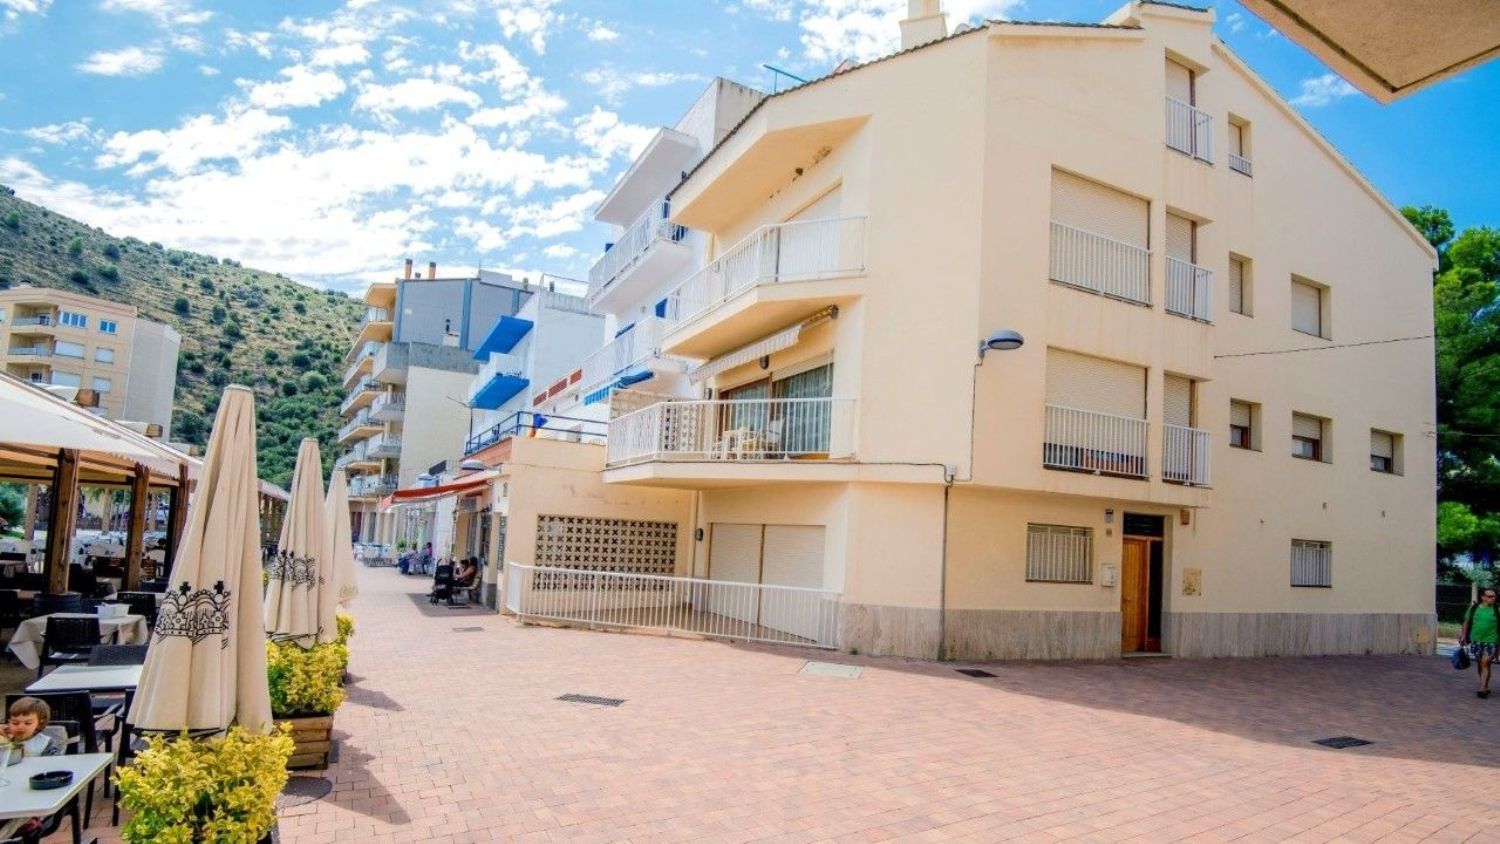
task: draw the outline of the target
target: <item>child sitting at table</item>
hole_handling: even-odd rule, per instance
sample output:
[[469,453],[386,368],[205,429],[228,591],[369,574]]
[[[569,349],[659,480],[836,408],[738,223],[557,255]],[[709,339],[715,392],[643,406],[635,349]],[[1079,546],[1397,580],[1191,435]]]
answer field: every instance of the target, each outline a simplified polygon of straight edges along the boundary
[[17,699],[9,708],[7,724],[0,725],[0,735],[9,740],[11,748],[11,758],[9,764],[15,764],[29,756],[47,756],[62,755],[64,743],[53,733],[47,730],[51,713],[49,704],[37,698],[28,696]]

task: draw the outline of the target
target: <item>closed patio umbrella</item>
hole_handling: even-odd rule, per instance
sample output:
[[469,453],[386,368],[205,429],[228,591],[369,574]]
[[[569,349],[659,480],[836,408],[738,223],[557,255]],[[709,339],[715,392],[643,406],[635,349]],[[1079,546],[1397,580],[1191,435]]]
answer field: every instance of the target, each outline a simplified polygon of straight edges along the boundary
[[337,585],[331,568],[321,472],[321,459],[316,439],[304,438],[300,446],[277,554],[267,569],[268,578],[265,599],[265,631],[272,640],[294,642],[304,647],[335,640],[337,632],[335,618]]
[[256,465],[256,441],[253,391],[233,385],[222,394],[196,493],[193,497],[169,579],[171,589],[162,599],[154,634],[128,720],[135,728],[155,731],[223,731],[235,722],[254,732],[267,733],[272,724],[261,608],[261,584]]
[[346,606],[359,594],[356,579],[346,477],[344,469],[336,468],[330,478],[325,510],[325,520],[331,545],[330,557],[337,584],[336,599],[338,604]]

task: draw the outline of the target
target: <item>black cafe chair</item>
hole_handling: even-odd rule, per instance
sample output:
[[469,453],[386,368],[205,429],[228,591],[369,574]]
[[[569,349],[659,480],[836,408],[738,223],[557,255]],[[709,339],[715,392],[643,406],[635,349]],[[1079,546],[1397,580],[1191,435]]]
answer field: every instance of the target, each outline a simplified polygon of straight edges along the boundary
[[87,663],[94,647],[101,643],[102,636],[98,617],[75,617],[51,615],[47,620],[37,673],[40,678],[48,665],[79,664]]

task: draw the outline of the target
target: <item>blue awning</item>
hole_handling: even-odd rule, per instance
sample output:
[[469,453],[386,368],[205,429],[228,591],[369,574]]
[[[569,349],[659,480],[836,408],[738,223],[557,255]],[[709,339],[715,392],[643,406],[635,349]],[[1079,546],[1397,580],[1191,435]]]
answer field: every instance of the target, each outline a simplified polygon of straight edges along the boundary
[[493,352],[509,353],[514,347],[533,327],[533,321],[512,316],[502,316],[475,351],[474,359],[484,361]]
[[491,410],[497,409],[524,389],[529,385],[529,379],[516,375],[496,374],[474,396],[471,403],[473,407]]
[[655,376],[651,370],[645,370],[627,374],[586,395],[583,399],[583,404],[587,405],[596,403],[607,398],[611,390],[617,388],[625,388],[646,381]]

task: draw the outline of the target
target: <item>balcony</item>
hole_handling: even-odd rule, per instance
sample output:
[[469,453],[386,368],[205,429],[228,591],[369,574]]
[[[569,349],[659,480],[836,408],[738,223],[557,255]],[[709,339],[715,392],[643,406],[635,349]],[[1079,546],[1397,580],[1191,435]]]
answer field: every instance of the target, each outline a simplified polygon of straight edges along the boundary
[[619,310],[624,305],[648,293],[650,288],[685,265],[691,256],[691,249],[685,242],[689,230],[664,218],[662,203],[654,203],[620,235],[619,239],[596,262],[589,272],[589,306],[601,310]]
[[667,326],[660,318],[652,316],[635,323],[632,328],[614,338],[611,342],[589,354],[583,361],[581,367],[582,394],[586,401],[601,390],[607,390],[620,376],[647,363],[650,359],[659,356],[661,338]]
[[50,346],[19,346],[10,348],[8,351],[9,356],[14,357],[26,357],[37,358],[50,357],[52,353]]
[[371,365],[371,376],[384,384],[405,384],[410,350],[409,344],[388,342],[379,344]]
[[543,416],[527,411],[520,411],[509,416],[499,423],[472,436],[466,441],[464,454],[470,455],[513,437],[524,436],[534,438],[601,445],[606,441],[607,425],[603,421],[551,415]]
[[368,309],[357,330],[354,343],[355,347],[362,347],[365,343],[373,341],[382,342],[387,342],[391,339],[392,327],[392,315],[388,309],[372,307]]
[[1212,139],[1213,117],[1190,104],[1169,96],[1166,100],[1166,145],[1193,158],[1212,164]]
[[1230,169],[1248,177],[1253,176],[1252,171],[1252,164],[1250,159],[1231,152],[1228,155],[1228,164]]
[[480,370],[471,383],[468,399],[470,405],[477,408],[494,410],[499,408],[529,385],[529,380],[525,374],[525,361],[519,356],[501,352],[491,352],[488,361]]
[[361,441],[354,446],[335,461],[335,468],[353,469],[354,470],[366,468],[378,468],[381,458],[368,453],[367,441]]
[[341,384],[347,388],[354,378],[362,374],[370,373],[372,359],[382,344],[371,340],[358,347],[353,361],[344,373]]
[[406,392],[383,392],[376,396],[371,405],[369,411],[371,419],[381,422],[400,421],[404,416],[406,401]]
[[[43,333],[48,332],[57,325],[54,318],[51,314],[36,314],[25,316],[18,316],[12,320],[11,324],[15,333]],[[24,331],[21,329],[41,329],[45,332],[29,331]]]
[[1211,434],[1206,431],[1185,426],[1165,425],[1163,438],[1162,477],[1165,482],[1196,486],[1210,486],[1210,474]]
[[383,459],[400,457],[402,437],[397,434],[384,433],[375,435],[365,442],[366,455],[371,458]]
[[395,491],[399,481],[395,474],[384,475],[369,475],[352,477],[349,481],[349,494],[351,498],[381,498]]
[[1053,221],[1051,227],[1049,278],[1056,282],[1136,304],[1150,306],[1150,253],[1147,249]]
[[340,415],[348,415],[351,410],[366,407],[374,399],[375,393],[382,389],[381,384],[370,377],[366,376],[356,383],[340,407]]
[[721,461],[727,463],[778,461],[814,461],[847,460],[853,457],[854,400],[838,398],[799,398],[714,401],[664,401],[618,417],[609,422],[606,459],[608,468],[653,461]]
[[1120,416],[1049,404],[1046,409],[1042,464],[1048,468],[1143,479],[1148,477],[1147,450],[1147,422],[1143,419]]
[[856,298],[862,290],[845,280],[866,272],[866,216],[774,224],[759,228],[688,279],[668,296],[666,319],[669,329],[662,342],[662,352],[707,359],[810,315],[827,306]]
[[1166,261],[1167,276],[1165,309],[1168,313],[1203,322],[1212,322],[1213,273],[1208,269],[1180,259],[1168,257]]
[[361,409],[354,417],[339,430],[337,440],[340,443],[368,435],[382,426],[373,420],[368,409]]

